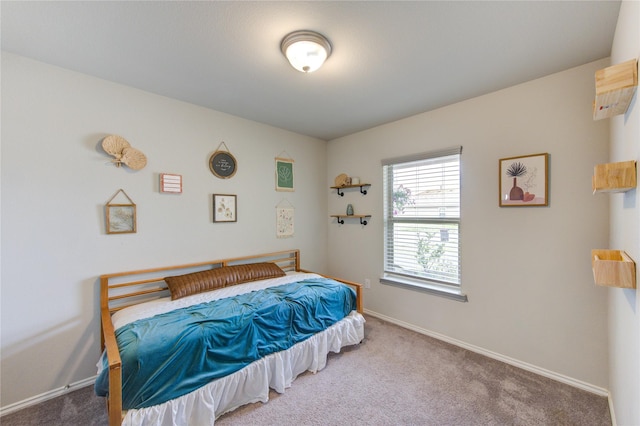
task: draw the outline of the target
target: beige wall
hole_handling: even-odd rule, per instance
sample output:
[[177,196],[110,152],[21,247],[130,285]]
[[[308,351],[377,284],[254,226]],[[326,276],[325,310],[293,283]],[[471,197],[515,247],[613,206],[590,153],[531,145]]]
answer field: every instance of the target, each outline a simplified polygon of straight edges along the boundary
[[[326,267],[326,142],[50,66],[4,52],[2,56],[2,296],[1,305],[2,407],[94,376],[99,353],[98,274],[300,247],[304,268],[322,270]],[[125,235],[105,235],[103,205],[122,187],[137,205],[138,233]],[[108,164],[109,158],[98,149],[101,139],[110,133],[119,134],[148,156],[148,166],[136,172]],[[238,161],[238,171],[232,179],[224,180],[212,176],[206,160],[223,140]],[[214,192],[238,195],[238,223],[212,224],[211,196]],[[296,160],[295,193],[275,192],[274,158],[284,151]],[[275,235],[275,206],[285,198],[296,208],[294,239],[277,239]],[[183,174],[184,192],[179,196],[158,193],[159,174],[163,172]]]
[[[92,376],[98,354],[97,277],[100,273],[295,247],[303,250],[303,266],[356,280],[371,279],[372,288],[365,291],[365,308],[372,312],[502,358],[520,362],[597,390],[611,385],[624,418],[638,422],[638,409],[628,402],[638,395],[638,380],[626,378],[630,366],[638,377],[638,301],[627,294],[593,286],[589,256],[591,248],[608,246],[609,195],[591,195],[590,182],[593,165],[608,161],[609,120],[592,122],[593,73],[610,62],[603,60],[327,143],[4,53],[2,61],[2,301],[2,407]],[[462,243],[462,278],[468,304],[379,284],[382,261],[382,226],[381,159],[463,144]],[[542,152],[550,153],[550,207],[510,209],[497,207],[497,159]],[[103,204],[121,187],[138,203],[138,234],[116,236],[104,235]],[[149,165],[139,173],[113,168],[98,148],[99,139],[111,133],[121,134],[149,156]],[[228,182],[211,176],[205,160],[223,139],[240,162],[238,174]],[[273,190],[273,158],[284,150],[296,160],[296,193],[278,193]],[[239,223],[211,224],[211,193],[233,193],[239,196]],[[275,204],[286,198],[296,207],[296,237],[288,240],[275,239]],[[350,191],[343,199],[328,188],[342,171],[372,183],[368,196]],[[160,172],[181,173],[186,189],[180,196],[158,194],[157,181]],[[343,212],[350,201],[358,213],[372,213],[370,224],[364,227],[353,223],[339,226],[327,215]],[[612,128],[612,157],[630,155],[616,149],[617,132],[638,135],[638,114]],[[606,294],[614,310],[627,306],[627,313],[612,313],[611,374],[608,370]],[[624,234],[617,212],[612,206],[612,245]],[[638,12],[625,2],[620,14]],[[638,143],[632,143],[632,158],[637,158]],[[638,52],[637,31],[630,47]],[[638,221],[635,205],[630,221]]]
[[[618,425],[640,425],[640,297],[637,290],[611,288],[609,292],[609,334],[610,368],[609,377],[611,397],[614,403],[614,412]],[[638,264],[640,260],[640,208],[636,189],[626,193],[609,195],[611,224],[609,248],[625,250]],[[638,160],[640,156],[640,108],[638,104],[638,92],[626,113],[610,119],[611,129],[611,139],[610,162]],[[640,57],[640,1],[624,1],[621,6],[612,50],[611,63],[615,64]],[[636,270],[636,282],[640,275]]]
[[[510,88],[361,132],[329,142],[327,187],[339,172],[355,176],[372,183],[368,196],[350,193],[342,197],[329,193],[329,213],[344,213],[346,204],[352,202],[357,213],[372,213],[371,223],[364,227],[353,222],[340,226],[329,220],[329,267],[332,274],[358,281],[370,278],[373,286],[365,292],[365,309],[427,332],[432,332],[493,355],[528,365],[604,393],[608,385],[607,364],[606,289],[595,286],[591,275],[590,250],[608,244],[608,198],[591,193],[591,177],[594,165],[608,160],[608,122],[593,122],[591,108],[594,92],[594,72],[609,62],[601,60]],[[378,279],[382,273],[383,237],[381,159],[450,147],[462,144],[461,250],[462,284],[470,302],[462,303],[418,292],[379,284]],[[500,158],[545,152],[550,154],[550,203],[548,207],[526,208],[498,208],[498,162]]]

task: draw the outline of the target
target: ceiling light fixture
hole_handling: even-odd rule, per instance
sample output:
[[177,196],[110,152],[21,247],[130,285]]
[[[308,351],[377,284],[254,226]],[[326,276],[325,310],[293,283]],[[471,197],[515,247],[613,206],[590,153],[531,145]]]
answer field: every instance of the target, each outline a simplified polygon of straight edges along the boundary
[[330,56],[332,49],[330,42],[322,35],[313,31],[301,30],[292,32],[284,37],[281,43],[281,50],[292,66],[299,71],[307,73],[312,72],[320,68],[326,59]]

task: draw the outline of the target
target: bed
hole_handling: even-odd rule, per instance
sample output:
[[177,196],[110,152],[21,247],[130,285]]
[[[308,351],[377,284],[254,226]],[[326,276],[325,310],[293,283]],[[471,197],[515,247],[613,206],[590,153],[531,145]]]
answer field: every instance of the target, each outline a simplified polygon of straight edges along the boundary
[[299,249],[257,255],[181,265],[101,275],[100,282],[101,337],[103,354],[98,364],[98,375],[95,386],[97,395],[106,397],[110,425],[142,425],[213,424],[218,417],[248,403],[267,402],[270,388],[282,394],[297,376],[306,371],[316,372],[325,367],[328,352],[338,352],[344,347],[360,343],[365,335],[361,284],[317,274],[301,269]]

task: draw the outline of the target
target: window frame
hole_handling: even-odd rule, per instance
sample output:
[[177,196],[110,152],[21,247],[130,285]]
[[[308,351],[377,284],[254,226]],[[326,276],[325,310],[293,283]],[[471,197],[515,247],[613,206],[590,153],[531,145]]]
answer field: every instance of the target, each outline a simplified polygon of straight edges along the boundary
[[[469,300],[462,290],[460,255],[461,203],[461,193],[459,194],[457,206],[458,210],[458,217],[436,217],[432,216],[416,217],[400,217],[394,216],[393,201],[394,186],[393,177],[393,170],[389,170],[388,166],[400,166],[410,163],[453,156],[457,156],[458,162],[458,180],[460,189],[462,178],[461,161],[462,145],[447,149],[382,160],[383,182],[383,200],[384,205],[383,244],[383,273],[379,283],[420,291],[455,300],[465,302]],[[394,224],[410,224],[413,223],[429,225],[457,224],[457,282],[450,282],[409,273],[405,274],[395,271],[389,271],[387,267],[389,254],[389,245],[394,240],[394,236],[389,234],[393,231]]]

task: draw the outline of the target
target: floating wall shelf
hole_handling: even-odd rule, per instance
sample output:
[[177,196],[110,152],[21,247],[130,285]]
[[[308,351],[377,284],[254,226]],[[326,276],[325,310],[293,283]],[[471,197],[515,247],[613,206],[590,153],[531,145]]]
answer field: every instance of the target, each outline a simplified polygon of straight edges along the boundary
[[[339,224],[345,224],[345,218],[355,218],[359,219],[361,225],[367,225],[368,221],[366,218],[370,218],[372,215],[365,215],[344,214],[332,215],[330,217],[336,218]],[[358,184],[339,186],[333,186],[329,188],[336,189],[339,196],[343,197],[345,193],[340,190],[351,188],[359,188],[361,194],[366,195],[368,191],[362,188],[372,186],[368,183],[360,183]]]
[[637,183],[636,161],[628,161],[624,162],[602,164],[594,166],[594,174],[592,178],[592,187],[594,194],[597,192],[626,192],[636,187]]
[[597,120],[625,113],[635,93],[638,83],[637,78],[638,62],[636,58],[628,61],[599,70],[595,74],[596,97],[594,102],[593,119]]
[[624,251],[618,250],[611,250],[593,249],[591,255],[594,280],[597,285],[606,286],[610,286],[636,289],[636,278],[635,263]]
[[362,220],[371,217],[371,215],[331,215],[331,217],[337,218],[337,222],[340,224],[344,224],[345,222],[345,218],[357,218],[360,220],[360,224],[361,224],[366,226],[368,222],[367,220]]
[[341,196],[344,196],[344,192],[341,192],[342,189],[351,188],[360,188],[360,192],[364,195],[368,194],[367,193],[367,190],[362,187],[367,187],[371,185],[371,184],[366,183],[362,183],[360,184],[353,185],[337,186],[332,186],[331,189],[335,189],[337,190],[337,194]]

